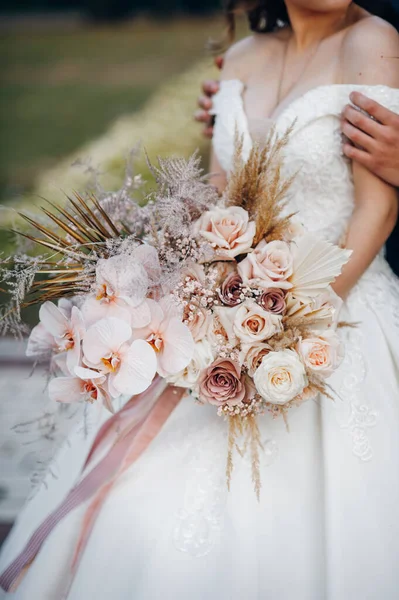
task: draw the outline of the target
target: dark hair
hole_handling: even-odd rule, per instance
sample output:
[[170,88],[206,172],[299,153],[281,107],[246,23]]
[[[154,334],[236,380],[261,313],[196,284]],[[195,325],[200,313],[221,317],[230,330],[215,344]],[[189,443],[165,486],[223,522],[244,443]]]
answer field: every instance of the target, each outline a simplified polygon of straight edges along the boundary
[[[284,0],[227,0],[226,5],[226,12],[229,38],[233,39],[235,31],[235,14],[240,11],[245,11],[247,14],[251,30],[260,33],[265,33],[273,31],[278,28],[289,23],[288,15]],[[384,19],[390,23],[399,31],[399,14],[392,4],[390,0],[356,0],[356,4],[365,9],[371,13]]]

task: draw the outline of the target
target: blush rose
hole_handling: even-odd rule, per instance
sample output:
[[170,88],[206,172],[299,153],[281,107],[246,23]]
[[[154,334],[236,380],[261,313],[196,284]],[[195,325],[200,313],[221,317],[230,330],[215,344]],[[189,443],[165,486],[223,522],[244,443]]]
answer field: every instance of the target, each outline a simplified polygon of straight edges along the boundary
[[198,233],[210,243],[221,256],[231,259],[238,255],[249,251],[252,245],[256,229],[255,223],[249,220],[249,216],[247,211],[240,207],[231,207],[227,208],[215,208],[203,214],[194,225],[194,233]]
[[243,279],[244,283],[254,286],[258,286],[265,289],[274,288],[290,289],[293,285],[287,280],[293,274],[293,258],[289,244],[283,241],[272,241],[268,243],[263,239],[257,246],[254,251],[248,254],[244,260],[239,263],[238,271]]

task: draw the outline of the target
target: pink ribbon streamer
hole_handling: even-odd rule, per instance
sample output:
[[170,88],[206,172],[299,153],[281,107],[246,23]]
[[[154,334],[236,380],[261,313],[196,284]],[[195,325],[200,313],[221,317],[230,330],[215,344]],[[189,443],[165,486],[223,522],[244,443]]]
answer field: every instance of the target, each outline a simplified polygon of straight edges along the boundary
[[[70,491],[64,500],[42,523],[33,534],[22,551],[0,576],[0,586],[6,591],[11,591],[19,584],[24,574],[57,524],[74,509],[88,500],[92,499],[84,518],[81,532],[73,560],[71,574],[66,593],[70,589],[82,555],[94,526],[97,517],[108,494],[118,477],[131,466],[145,450],[158,433],[186,391],[180,388],[166,387],[164,381],[157,378],[146,392],[134,397],[117,413],[102,426],[93,443],[85,463],[82,478]],[[97,454],[111,443],[112,444],[107,453],[93,466]]]

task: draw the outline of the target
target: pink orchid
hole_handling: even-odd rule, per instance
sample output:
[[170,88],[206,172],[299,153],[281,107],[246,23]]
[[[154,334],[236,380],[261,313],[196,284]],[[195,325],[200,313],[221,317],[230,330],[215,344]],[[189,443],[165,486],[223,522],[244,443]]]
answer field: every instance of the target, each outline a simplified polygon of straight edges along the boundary
[[132,342],[132,329],[126,321],[113,317],[100,320],[89,328],[83,340],[84,362],[90,367],[108,376],[108,389],[112,397],[117,397],[122,394],[137,394],[143,392],[149,387],[156,372],[156,358],[150,344],[138,338]]
[[133,334],[136,339],[141,339],[146,340],[153,350],[157,361],[157,371],[161,377],[168,377],[176,374],[183,370],[190,362],[194,353],[194,341],[188,327],[182,323],[181,319],[178,315],[178,310],[166,301],[158,303],[152,300],[148,300],[151,312],[151,321],[145,328],[134,330]]
[[90,402],[99,402],[105,406],[110,412],[114,412],[109,393],[106,386],[106,377],[103,373],[82,367],[75,367],[75,377],[58,377],[51,380],[49,384],[49,395],[51,400],[64,403],[74,403],[82,400]]
[[101,319],[115,317],[126,321],[133,327],[142,327],[148,324],[150,320],[150,311],[145,300],[149,283],[147,272],[143,265],[133,258],[129,259],[125,256],[119,255],[99,260],[96,271],[96,278],[95,293],[88,296],[82,307],[82,311],[87,324],[91,325]]
[[76,306],[72,306],[69,319],[66,315],[63,308],[61,309],[51,302],[47,301],[41,307],[39,313],[40,322],[32,331],[28,343],[26,354],[29,356],[35,356],[53,351],[58,352],[66,352],[66,362],[69,372],[73,373],[74,367],[79,365],[81,352],[81,340],[85,332],[85,326],[81,312]]

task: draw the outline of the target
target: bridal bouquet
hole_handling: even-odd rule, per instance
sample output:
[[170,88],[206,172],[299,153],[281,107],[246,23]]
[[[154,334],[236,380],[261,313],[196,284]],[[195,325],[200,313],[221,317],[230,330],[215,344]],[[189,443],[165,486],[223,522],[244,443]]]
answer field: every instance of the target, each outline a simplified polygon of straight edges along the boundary
[[264,148],[255,147],[246,163],[241,160],[241,146],[237,144],[234,166],[222,198],[203,176],[196,155],[188,161],[178,159],[160,160],[158,167],[151,167],[158,186],[142,207],[138,199],[141,180],[128,171],[122,190],[108,194],[96,184],[95,195],[76,195],[68,199],[68,206],[43,210],[50,223],[24,217],[41,235],[22,233],[25,238],[47,249],[46,255],[31,257],[23,255],[7,259],[3,275],[12,294],[11,305],[3,316],[3,329],[17,328],[21,305],[40,302],[40,322],[30,333],[27,350],[30,356],[50,358],[51,378],[48,386],[50,397],[59,402],[102,402],[112,412],[118,396],[139,394],[149,387],[156,374],[174,386],[187,388],[199,404],[211,404],[229,423],[227,479],[230,483],[234,451],[251,451],[254,486],[259,495],[259,454],[261,444],[257,420],[267,411],[286,420],[288,410],[321,393],[329,397],[327,379],[342,361],[343,347],[336,332],[338,300],[330,287],[351,253],[305,232],[286,209],[286,197],[291,182],[281,178],[282,152],[290,134],[278,139],[273,132]]

